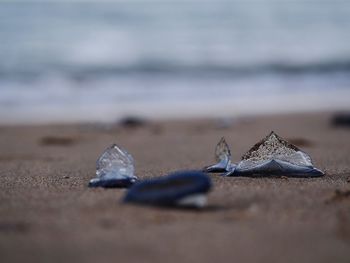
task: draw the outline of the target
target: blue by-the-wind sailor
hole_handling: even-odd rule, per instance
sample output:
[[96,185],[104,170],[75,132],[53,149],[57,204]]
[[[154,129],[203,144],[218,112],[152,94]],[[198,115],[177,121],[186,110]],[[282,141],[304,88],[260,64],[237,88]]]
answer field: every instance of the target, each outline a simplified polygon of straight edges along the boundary
[[123,202],[143,204],[146,205],[165,206],[188,207],[202,208],[206,203],[207,199],[206,195],[211,187],[211,179],[204,173],[200,171],[177,171],[167,176],[141,181],[132,186],[128,191]]
[[[302,177],[315,177],[325,175],[322,171],[314,167],[310,156],[285,140],[272,131],[268,136],[253,146],[247,153],[243,155],[242,159],[236,166],[231,165],[226,168],[224,172],[224,176],[279,176]],[[216,165],[205,168],[205,171],[212,172],[212,168],[220,164],[216,164]]]
[[139,179],[133,174],[135,170],[133,157],[125,150],[121,147],[115,144],[107,148],[98,159],[96,163],[96,177],[90,180],[89,187],[106,187],[104,188],[129,187]]
[[234,169],[235,165],[231,163],[231,152],[227,143],[226,142],[224,137],[223,136],[217,145],[215,151],[215,159],[217,163],[213,165],[209,166],[204,169],[207,172],[217,173],[230,171]]

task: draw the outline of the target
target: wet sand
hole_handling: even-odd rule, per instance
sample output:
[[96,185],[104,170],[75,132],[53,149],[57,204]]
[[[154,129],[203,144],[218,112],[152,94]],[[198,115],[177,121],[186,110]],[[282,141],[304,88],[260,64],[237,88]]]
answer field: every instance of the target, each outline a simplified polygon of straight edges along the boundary
[[[124,262],[267,262],[350,262],[350,194],[350,128],[337,128],[330,125],[330,113],[319,113],[258,117],[235,120],[229,128],[216,120],[194,120],[145,123],[139,126],[123,127],[116,125],[64,125],[0,127],[0,262],[103,262],[107,261]],[[88,180],[94,176],[96,158],[109,144],[118,143],[127,149],[135,157],[137,174],[141,179],[159,176],[178,169],[196,169],[212,163],[214,147],[223,135],[231,147],[234,162],[254,144],[272,130],[295,143],[312,156],[315,166],[325,171],[327,175],[321,178],[224,178],[212,174],[214,188],[210,194],[208,207],[200,211],[194,210],[164,209],[120,204],[126,190],[110,189],[87,189]]]

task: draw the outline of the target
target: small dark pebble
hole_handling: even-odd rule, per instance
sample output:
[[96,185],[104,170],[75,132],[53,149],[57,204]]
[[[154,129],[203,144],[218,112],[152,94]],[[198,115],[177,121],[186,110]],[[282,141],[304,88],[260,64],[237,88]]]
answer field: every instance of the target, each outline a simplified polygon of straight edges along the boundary
[[28,232],[30,227],[29,226],[27,223],[19,222],[0,222],[0,233],[9,232],[24,233]]
[[46,146],[69,146],[75,143],[76,141],[74,138],[66,137],[47,136],[40,139],[40,144]]
[[145,126],[148,122],[147,120],[139,117],[133,116],[128,116],[130,117],[125,117],[120,120],[119,123],[120,126],[130,128],[135,128]]
[[350,198],[350,190],[344,190],[336,189],[334,192],[333,196],[328,200],[328,202],[331,201],[340,201],[344,200],[348,198]]
[[332,119],[332,125],[337,126],[343,126],[350,127],[350,112],[346,112],[344,113],[339,113],[334,115]]
[[63,176],[63,179],[69,179],[71,177],[69,176]]

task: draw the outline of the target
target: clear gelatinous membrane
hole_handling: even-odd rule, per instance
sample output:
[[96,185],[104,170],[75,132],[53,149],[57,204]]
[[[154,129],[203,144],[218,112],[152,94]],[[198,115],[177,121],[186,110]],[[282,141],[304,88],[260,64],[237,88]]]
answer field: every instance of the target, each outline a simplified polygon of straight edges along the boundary
[[98,159],[96,163],[96,177],[90,180],[89,187],[103,187],[107,188],[122,187],[129,187],[137,181],[137,178],[134,174],[134,161],[131,155],[127,151],[120,147],[114,144],[107,148]]
[[215,159],[218,163],[207,167],[203,169],[208,172],[226,172],[231,170],[232,169],[231,158],[231,152],[228,145],[225,140],[223,136],[217,145],[215,151]]
[[268,136],[253,146],[247,153],[243,155],[242,160],[236,165],[231,163],[230,159],[231,155],[227,144],[222,138],[216,148],[216,156],[217,164],[205,168],[205,171],[210,172],[225,172],[223,176],[230,176],[234,175],[239,176],[268,176],[275,175],[279,176],[283,175],[300,177],[307,176],[321,176],[325,174],[313,166],[312,161],[309,155],[302,151],[297,147],[289,143],[273,132],[271,132]]
[[98,158],[96,165],[96,177],[101,179],[102,178],[115,177],[121,178],[130,177],[134,177],[134,161],[131,155],[127,151],[120,147],[115,144],[111,145],[113,146],[108,147],[102,155]]

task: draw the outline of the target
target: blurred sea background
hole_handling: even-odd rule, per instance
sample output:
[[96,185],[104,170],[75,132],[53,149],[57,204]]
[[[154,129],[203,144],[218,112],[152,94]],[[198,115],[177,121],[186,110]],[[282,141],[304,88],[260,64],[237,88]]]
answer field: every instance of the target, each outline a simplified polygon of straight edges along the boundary
[[150,118],[173,118],[238,116],[249,114],[336,110],[350,109],[350,1],[310,1],[306,0],[292,1],[261,0],[247,1],[227,1],[217,0],[195,1],[95,1],[48,1],[0,1],[0,123],[34,123],[88,121],[113,121],[124,116],[135,115]]

